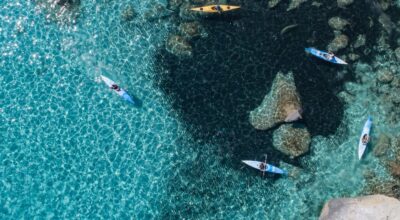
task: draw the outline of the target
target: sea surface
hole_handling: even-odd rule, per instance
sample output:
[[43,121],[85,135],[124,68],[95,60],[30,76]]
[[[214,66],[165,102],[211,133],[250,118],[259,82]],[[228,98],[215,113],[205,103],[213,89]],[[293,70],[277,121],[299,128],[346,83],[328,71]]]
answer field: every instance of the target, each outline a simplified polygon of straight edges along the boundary
[[[374,78],[373,72],[361,67],[376,62],[385,62],[376,51],[382,29],[377,19],[372,16],[375,25],[371,28],[365,17],[376,12],[366,1],[355,1],[350,9],[338,8],[335,1],[316,7],[310,0],[287,12],[288,2],[282,1],[275,9],[269,9],[265,1],[236,1],[232,3],[243,5],[240,12],[197,18],[207,34],[191,41],[192,57],[178,57],[165,49],[165,43],[169,36],[176,34],[182,19],[174,10],[164,9],[165,14],[158,13],[155,7],[168,8],[168,1],[120,0],[81,0],[70,19],[60,18],[45,1],[23,0],[1,0],[0,8],[0,219],[317,219],[324,203],[331,198],[361,196],[367,183],[364,173],[373,172],[382,182],[391,178],[381,163],[370,151],[361,163],[356,155],[359,134],[368,115],[373,115],[377,131],[393,131],[399,128],[398,124],[390,125],[378,113],[382,106],[374,105],[368,91],[357,90],[352,103],[346,103],[337,95],[352,83],[358,83],[360,88],[369,82],[356,80],[361,73]],[[310,152],[298,158],[289,158],[273,148],[271,131],[260,131],[253,128],[248,121],[249,113],[258,106],[269,91],[274,77],[280,71],[286,73],[293,70],[296,85],[304,106],[304,122],[312,136]],[[304,47],[312,46],[324,49],[334,35],[327,21],[331,16],[341,16],[351,20],[351,26],[345,32],[351,40],[361,33],[368,35],[366,45],[358,51],[369,49],[367,53],[347,67],[334,66],[305,55]],[[284,177],[268,174],[264,176],[240,163],[244,159],[262,160],[267,153],[269,163],[294,171],[295,175]],[[135,107],[126,103],[100,81],[99,75],[106,75],[141,101],[141,106]],[[393,4],[387,12],[398,29],[399,7]],[[132,5],[136,14],[131,21],[123,20],[122,11]],[[389,41],[396,46],[399,33],[394,30]],[[299,25],[287,33],[279,33],[283,28],[293,24]]]

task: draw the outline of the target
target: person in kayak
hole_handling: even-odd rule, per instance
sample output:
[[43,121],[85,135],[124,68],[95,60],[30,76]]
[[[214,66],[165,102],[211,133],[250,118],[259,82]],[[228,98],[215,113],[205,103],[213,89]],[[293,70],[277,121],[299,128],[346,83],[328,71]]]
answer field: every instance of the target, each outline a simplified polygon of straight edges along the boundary
[[324,52],[323,57],[329,60],[332,60],[334,56],[335,55],[331,52],[328,52],[328,54],[325,54]]
[[366,134],[364,134],[362,138],[362,142],[363,144],[367,144],[369,140],[369,136]]
[[223,11],[220,5],[215,5],[217,6],[214,6],[210,9],[215,10],[219,13],[223,13],[221,12]]
[[111,86],[111,89],[118,91],[120,91],[120,89],[118,85],[114,84]]
[[259,168],[261,171],[265,171],[266,165],[266,164],[262,162],[261,164],[260,162]]

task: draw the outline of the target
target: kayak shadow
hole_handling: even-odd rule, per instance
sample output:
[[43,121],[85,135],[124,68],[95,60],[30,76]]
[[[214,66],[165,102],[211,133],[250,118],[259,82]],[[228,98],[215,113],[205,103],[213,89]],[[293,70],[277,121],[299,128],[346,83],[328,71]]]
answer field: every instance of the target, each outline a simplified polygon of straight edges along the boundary
[[134,102],[134,103],[133,105],[138,108],[141,108],[143,105],[143,101],[136,96],[131,94],[130,95],[131,97]]

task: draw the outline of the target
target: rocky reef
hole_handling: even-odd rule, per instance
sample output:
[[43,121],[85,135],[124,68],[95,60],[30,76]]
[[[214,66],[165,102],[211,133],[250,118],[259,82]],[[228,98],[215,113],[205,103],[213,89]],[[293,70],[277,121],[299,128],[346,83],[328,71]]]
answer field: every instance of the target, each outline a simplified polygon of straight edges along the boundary
[[166,45],[166,49],[171,53],[179,57],[190,57],[192,54],[192,46],[188,43],[184,37],[177,35],[171,35],[168,39]]
[[351,5],[353,2],[353,0],[337,0],[337,3],[339,7],[344,8],[347,6]]
[[274,80],[270,91],[264,98],[260,106],[250,112],[250,116],[249,118],[250,122],[256,129],[265,130],[269,129],[279,124],[284,122],[287,117],[295,112],[301,111],[301,103],[299,95],[296,90],[296,87],[294,81],[293,73],[289,72],[286,76],[281,72],[279,72]]
[[37,5],[45,11],[47,15],[46,18],[48,19],[67,24],[72,24],[76,23],[76,20],[79,15],[79,7],[82,1],[78,0],[37,0],[39,1],[35,1]]
[[276,149],[287,155],[292,157],[296,157],[308,152],[311,140],[311,136],[306,127],[302,125],[296,124],[282,124],[278,129],[274,131],[273,136],[273,144]]
[[329,200],[324,206],[320,215],[320,220],[352,219],[374,220],[379,219],[398,219],[400,215],[400,201],[394,198],[389,197],[382,195],[370,195],[372,196],[367,196],[355,198],[342,198]]

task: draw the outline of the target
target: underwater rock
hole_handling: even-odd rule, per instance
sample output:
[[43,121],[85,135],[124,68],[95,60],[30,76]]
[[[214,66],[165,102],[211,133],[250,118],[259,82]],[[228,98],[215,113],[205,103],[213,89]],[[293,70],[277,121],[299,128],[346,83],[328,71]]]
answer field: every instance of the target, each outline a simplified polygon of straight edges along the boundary
[[337,0],[338,7],[344,8],[345,7],[353,3],[353,0]]
[[390,147],[390,137],[384,134],[381,134],[378,138],[378,140],[374,148],[373,149],[374,155],[378,157],[385,155],[387,151]]
[[179,17],[184,20],[195,20],[200,17],[203,16],[207,16],[204,13],[196,12],[189,10],[192,8],[197,6],[190,4],[192,3],[187,2],[185,3],[184,3],[180,6]]
[[56,4],[61,6],[74,5],[80,4],[80,0],[55,0]]
[[137,13],[135,11],[133,6],[130,5],[128,6],[124,9],[123,10],[121,14],[122,20],[125,21],[132,21],[137,15]]
[[348,56],[349,60],[354,61],[358,59],[359,59],[360,56],[359,55],[354,53],[350,53]]
[[298,8],[300,5],[301,4],[307,1],[308,0],[291,0],[291,1],[288,8],[287,7],[287,11],[291,11],[290,10]]
[[361,219],[365,220],[388,219],[397,219],[400,215],[400,201],[394,198],[378,194],[374,195],[352,198],[344,198],[332,199],[327,202],[324,206],[322,210],[320,215],[319,220],[326,220],[349,219]]
[[363,34],[359,34],[361,35],[358,35],[356,40],[353,46],[354,48],[358,48],[364,46],[366,42],[366,36]]
[[393,80],[394,76],[393,72],[389,69],[385,69],[387,68],[383,69],[379,69],[378,71],[378,75],[377,78],[379,82],[384,83],[389,83]]
[[379,22],[382,26],[385,31],[390,34],[392,30],[396,28],[395,22],[394,24],[391,19],[387,14],[383,13],[379,16],[378,20]]
[[192,46],[186,41],[184,37],[177,35],[173,35],[169,37],[166,44],[166,49],[171,53],[179,57],[187,57],[192,55]]
[[269,8],[273,8],[277,6],[277,4],[281,1],[279,0],[269,0],[268,5]]
[[333,17],[328,20],[328,22],[329,26],[334,29],[337,30],[343,30],[345,27],[346,26],[350,24],[347,20],[339,17]]
[[206,33],[204,29],[199,22],[195,21],[197,22],[189,22],[181,23],[178,29],[186,38],[191,39],[197,37],[201,37],[206,35]]
[[339,50],[347,47],[349,40],[347,36],[343,34],[342,34],[335,36],[335,37],[332,41],[328,46],[327,49],[330,51],[337,52]]
[[282,124],[278,129],[274,131],[273,136],[273,144],[276,149],[285,154],[294,157],[296,157],[308,152],[311,139],[310,133],[308,131],[304,126],[300,127],[295,126],[292,124]]
[[384,11],[388,9],[392,2],[392,0],[380,0],[379,3],[382,9],[383,11],[384,9]]
[[293,74],[294,73],[290,72],[286,75],[279,71],[272,84],[271,90],[264,98],[261,104],[257,108],[250,112],[249,122],[257,129],[264,130],[269,129],[273,127],[279,123],[283,123],[286,118],[294,111],[300,111],[301,107],[301,103],[299,95],[296,90]]
[[390,171],[392,175],[393,176],[399,178],[400,178],[400,163],[393,161],[392,161],[388,163],[388,166]]
[[79,12],[80,0],[36,0],[35,3],[45,9],[47,15],[46,18],[52,20],[67,24],[76,23],[76,20],[79,15]]
[[164,5],[160,4],[155,4],[150,10],[145,12],[143,16],[145,20],[149,21],[153,21],[161,19],[167,17],[171,16],[172,12],[172,11],[167,9]]
[[182,3],[182,0],[169,0],[168,3],[168,8],[172,10],[175,10],[179,8]]
[[400,61],[400,47],[399,46],[396,50],[395,48],[395,54],[398,60]]
[[400,76],[398,75],[394,75],[394,77],[391,83],[392,86],[396,88],[400,88]]

